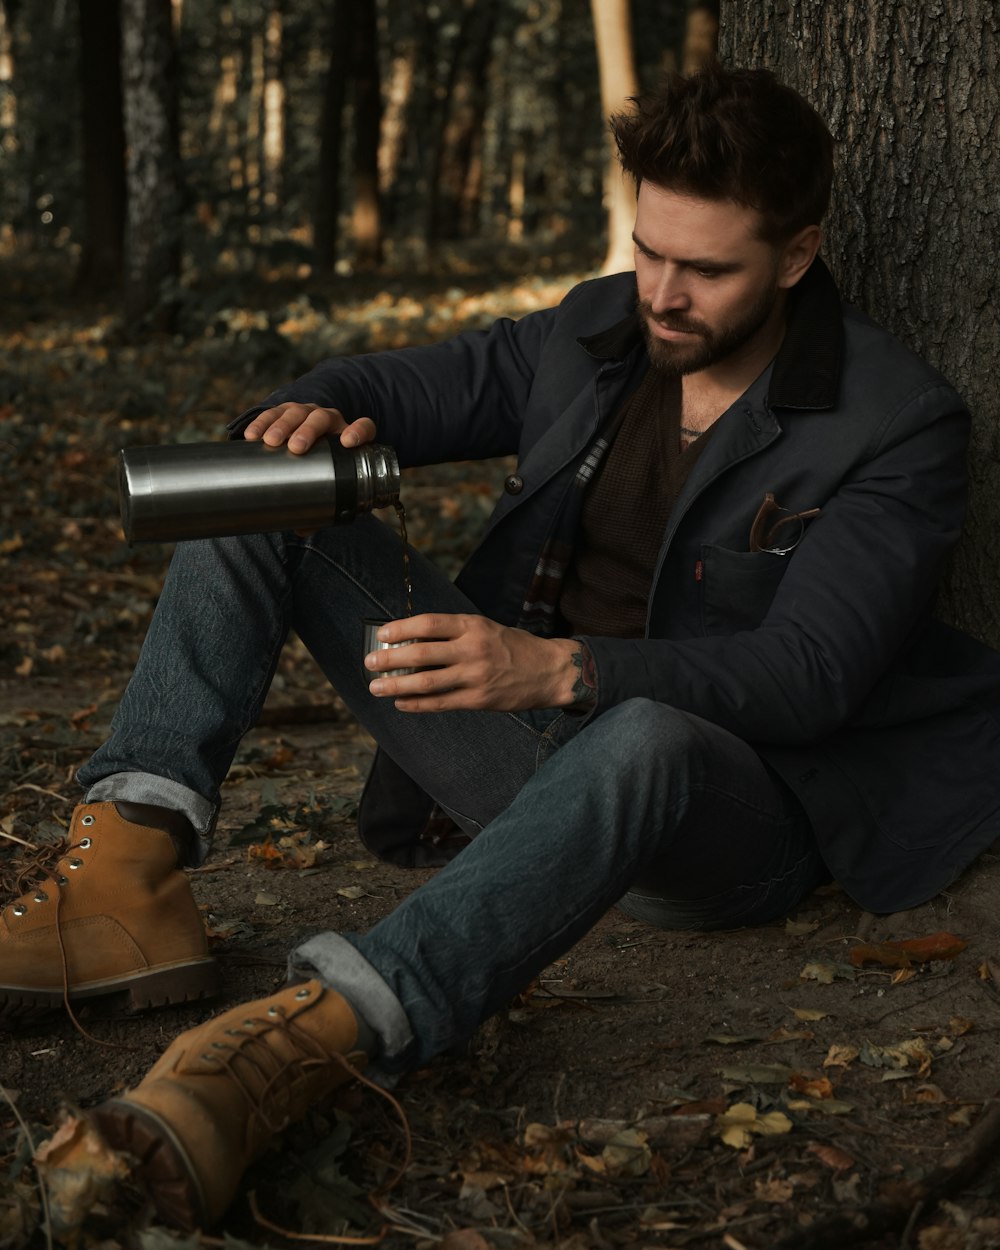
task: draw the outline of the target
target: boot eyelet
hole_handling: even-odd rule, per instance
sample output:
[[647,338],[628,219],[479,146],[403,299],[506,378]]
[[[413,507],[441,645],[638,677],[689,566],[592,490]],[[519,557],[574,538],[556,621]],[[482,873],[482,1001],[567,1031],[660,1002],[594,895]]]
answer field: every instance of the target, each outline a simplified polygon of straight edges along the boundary
[[239,1037],[243,1035],[240,1029],[225,1029],[225,1035],[233,1037]]
[[252,1029],[256,1026],[257,1022],[254,1018],[244,1019],[243,1025],[247,1030]]
[[49,896],[42,890],[40,890],[32,897],[36,903],[43,903],[47,901]]
[[217,1041],[212,1043],[212,1048],[216,1050],[227,1050],[231,1049],[228,1044]]
[[12,911],[15,916],[23,916],[27,911],[27,907],[22,904],[17,904],[13,906]]
[[311,990],[304,988],[295,993],[295,1000],[305,1000],[311,996]]
[[84,837],[78,844],[80,848],[85,850],[91,848],[92,844],[92,839],[88,837]]
[[84,827],[88,827],[92,826],[95,822],[95,817],[89,814],[82,817],[81,823]]
[[57,884],[61,887],[66,887],[69,883],[68,878],[61,874],[57,879]]
[[68,867],[72,870],[76,870],[83,866],[83,859],[75,858],[68,861]]

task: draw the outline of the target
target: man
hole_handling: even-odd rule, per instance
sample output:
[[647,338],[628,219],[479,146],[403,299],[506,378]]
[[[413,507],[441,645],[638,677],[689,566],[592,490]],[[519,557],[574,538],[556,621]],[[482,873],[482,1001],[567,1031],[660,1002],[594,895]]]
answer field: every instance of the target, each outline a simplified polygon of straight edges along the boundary
[[[889,912],[937,892],[997,836],[1000,666],[987,650],[928,619],[934,591],[961,524],[968,413],[948,383],[861,314],[843,306],[817,251],[831,180],[831,136],[809,105],[766,73],[716,69],[668,84],[614,124],[624,169],[637,179],[636,272],[581,284],[558,307],[433,347],[328,361],[234,423],[234,432],[300,453],[329,432],[351,447],[379,435],[408,464],[518,453],[484,540],[454,586],[414,555],[414,616],[406,618],[395,535],[371,518],[347,527],[180,545],[111,737],[79,774],[88,790],[54,879],[3,911],[0,979],[9,1009],[61,1001],[64,973],[70,999],[126,990],[134,1003],[198,996],[215,985],[181,864],[205,854],[221,783],[242,734],[255,722],[288,629],[293,626],[383,750],[361,812],[368,841],[402,863],[449,858],[423,827],[433,799],[472,840],[430,881],[365,935],[321,933],[290,954],[290,988],[227,1013],[178,1039],[137,1089],[93,1113],[111,1143],[130,1148],[164,1218],[187,1227],[217,1220],[270,1135],[366,1063],[387,1078],[467,1037],[614,904],[657,925],[702,928],[755,924],[778,918],[831,873],[862,906]],[[384,615],[383,639],[406,644],[407,677],[377,676],[401,663],[399,652],[360,655],[361,618]]]

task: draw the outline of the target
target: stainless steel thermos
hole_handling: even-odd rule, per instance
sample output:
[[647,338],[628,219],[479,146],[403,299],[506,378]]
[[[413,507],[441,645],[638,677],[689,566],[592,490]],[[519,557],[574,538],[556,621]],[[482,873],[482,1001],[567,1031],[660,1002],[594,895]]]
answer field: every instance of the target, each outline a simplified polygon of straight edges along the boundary
[[169,541],[296,529],[306,530],[350,521],[362,513],[397,503],[400,483],[398,462],[392,447],[369,443],[349,450],[330,438],[320,439],[308,453],[296,456],[283,447],[272,448],[259,441],[236,440],[228,442],[130,447],[119,452],[119,490],[122,522],[126,542]]

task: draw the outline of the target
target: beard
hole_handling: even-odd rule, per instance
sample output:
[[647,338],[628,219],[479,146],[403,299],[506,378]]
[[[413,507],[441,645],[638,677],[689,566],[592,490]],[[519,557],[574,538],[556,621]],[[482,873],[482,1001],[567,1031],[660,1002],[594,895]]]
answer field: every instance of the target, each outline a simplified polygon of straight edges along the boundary
[[[747,344],[767,322],[773,311],[778,297],[778,283],[773,282],[738,320],[716,327],[676,312],[653,315],[651,301],[638,299],[637,305],[651,365],[665,375],[676,377],[701,371],[727,358]],[[657,337],[652,333],[651,321],[670,329],[692,333],[691,342],[670,342]]]

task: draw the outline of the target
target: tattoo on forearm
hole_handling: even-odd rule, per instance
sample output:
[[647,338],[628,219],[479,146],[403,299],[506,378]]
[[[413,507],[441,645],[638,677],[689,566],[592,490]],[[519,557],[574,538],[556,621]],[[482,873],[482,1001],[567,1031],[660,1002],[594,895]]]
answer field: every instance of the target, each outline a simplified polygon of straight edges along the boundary
[[588,710],[597,704],[597,680],[596,667],[589,649],[581,643],[578,650],[572,653],[571,660],[576,671],[572,692],[573,700],[571,706],[578,710]]

